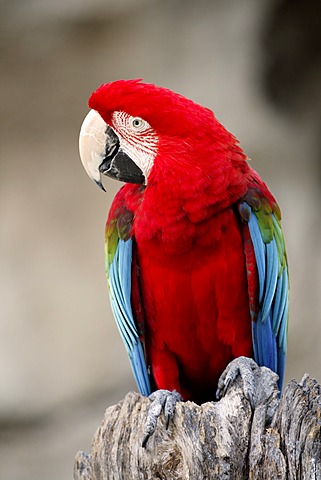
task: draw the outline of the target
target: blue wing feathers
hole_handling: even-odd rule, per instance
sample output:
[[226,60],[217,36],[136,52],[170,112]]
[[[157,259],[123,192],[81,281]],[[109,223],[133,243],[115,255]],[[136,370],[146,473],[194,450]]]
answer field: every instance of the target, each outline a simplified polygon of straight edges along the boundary
[[261,304],[263,297],[265,278],[265,263],[266,265],[265,256],[265,250],[258,224],[257,220],[254,214],[250,213],[249,225],[250,233],[254,249],[256,260],[258,272],[259,280],[259,301]]
[[278,276],[279,266],[277,250],[274,238],[270,243],[265,245],[266,251],[266,262],[267,264],[266,269],[265,288],[264,299],[262,307],[262,323],[266,322],[271,310],[271,306],[274,298],[277,282]]
[[280,376],[279,384],[280,390],[282,386],[285,364],[287,337],[288,305],[288,292],[289,286],[284,243],[282,231],[278,222],[272,212],[273,238],[269,243],[265,243],[262,237],[256,215],[251,211],[248,222],[250,233],[257,265],[259,285],[259,311],[256,322],[252,322],[252,334],[254,357],[257,363],[269,367]]
[[[133,320],[131,308],[129,310],[126,305],[126,295],[130,294],[130,290],[126,289],[126,279],[121,274],[119,268],[121,266],[123,258],[120,258],[119,252],[116,251],[116,254],[109,270],[110,282],[111,304],[115,315],[117,315],[116,320],[119,328],[123,333],[125,342],[130,344],[130,334],[135,337],[137,334]],[[123,278],[125,282],[121,282]]]
[[257,327],[259,343],[259,347],[258,349],[260,354],[259,359],[259,363],[270,368],[274,371],[277,371],[277,350],[276,339],[272,331],[271,318],[269,317],[266,321],[262,322],[259,314],[257,322]]
[[137,384],[141,394],[147,396],[151,394],[150,382],[146,367],[142,345],[139,340],[134,346],[133,350],[129,356],[132,368],[133,373]]
[[[278,282],[277,290],[274,304],[273,319],[273,330],[276,336],[279,331],[282,324],[283,325],[282,321],[285,311],[287,307],[287,301],[289,285],[288,284],[288,276],[287,269],[284,269]],[[286,315],[287,317],[287,312]]]
[[110,280],[111,290],[110,288],[111,305],[117,325],[120,331],[121,335],[126,347],[127,351],[130,349],[131,341],[130,335],[126,326],[123,322],[123,320],[125,317],[125,312],[122,305],[121,300],[121,294],[119,289],[119,285],[118,278],[115,274],[113,265],[110,270]]
[[[123,243],[119,245],[119,275],[123,288],[123,294],[125,306],[127,312],[131,312],[131,305],[130,301],[131,289],[131,273],[132,251],[132,240],[125,241],[127,242],[121,241]],[[129,319],[134,331],[136,331],[134,320],[132,314],[130,314]]]
[[151,392],[150,382],[143,349],[134,320],[131,305],[131,277],[132,255],[132,239],[125,240],[119,239],[115,255],[109,267],[109,278],[111,305],[115,319],[128,354],[135,379],[140,392],[144,395],[149,395]]
[[273,332],[276,336],[277,334],[279,329],[283,311],[284,307],[283,302],[283,298],[282,293],[284,286],[284,275],[282,274],[279,279],[277,283],[274,300],[274,305],[272,321],[273,327]]
[[279,335],[279,347],[282,348],[283,352],[286,353],[287,339],[287,321],[288,317],[289,307],[288,303],[286,303],[284,311],[281,322],[280,330]]

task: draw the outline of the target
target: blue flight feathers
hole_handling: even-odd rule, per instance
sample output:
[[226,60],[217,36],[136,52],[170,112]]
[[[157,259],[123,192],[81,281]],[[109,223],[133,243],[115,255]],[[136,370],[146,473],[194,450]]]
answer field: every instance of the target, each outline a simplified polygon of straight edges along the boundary
[[131,304],[131,276],[132,254],[132,239],[125,240],[119,239],[115,255],[109,267],[109,277],[111,305],[116,322],[128,353],[131,365],[136,382],[140,392],[146,396],[150,395],[151,391],[149,375],[148,373],[143,349],[134,320]]
[[282,232],[272,212],[271,214],[274,228],[272,240],[268,243],[264,242],[260,230],[258,220],[254,212],[252,210],[248,222],[248,224],[257,266],[259,281],[259,312],[256,321],[252,323],[252,335],[254,355],[254,359],[259,365],[263,365],[275,371],[279,376],[279,387],[281,391],[284,373],[287,339],[288,305],[288,292],[289,288],[288,275],[288,271],[285,259],[285,251]]

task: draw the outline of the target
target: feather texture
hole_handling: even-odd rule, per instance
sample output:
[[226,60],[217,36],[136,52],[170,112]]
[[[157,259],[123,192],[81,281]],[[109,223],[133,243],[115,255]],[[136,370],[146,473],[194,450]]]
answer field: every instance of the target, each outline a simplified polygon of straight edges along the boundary
[[[285,364],[287,336],[289,289],[287,264],[284,239],[279,221],[279,209],[275,214],[269,204],[267,209],[266,198],[256,190],[254,199],[250,188],[246,196],[247,202],[241,201],[239,207],[239,211],[243,220],[247,223],[255,255],[258,274],[259,293],[256,318],[252,318],[252,335],[254,354],[254,358],[258,364],[266,366],[279,374],[279,388],[282,388]],[[249,280],[249,291],[253,287]],[[253,263],[250,268],[253,268]]]
[[177,389],[184,398],[200,402],[214,399],[218,379],[228,362],[241,355],[249,356],[278,373],[282,385],[286,352],[288,312],[288,269],[279,208],[264,182],[248,164],[247,159],[234,136],[221,125],[210,110],[168,90],[136,80],[123,80],[101,86],[90,98],[89,105],[98,111],[105,122],[129,143],[133,158],[139,156],[139,146],[123,121],[121,130],[114,119],[140,117],[148,126],[148,131],[157,146],[149,164],[146,186],[126,184],[117,194],[111,207],[106,227],[106,265],[113,312],[128,353],[139,390],[145,395],[155,388]]
[[135,379],[140,392],[144,395],[149,395],[151,392],[150,382],[143,349],[134,320],[131,304],[131,275],[132,249],[132,240],[128,239],[126,241],[119,239],[115,254],[112,260],[108,266],[111,304],[112,310],[119,330],[128,354]]

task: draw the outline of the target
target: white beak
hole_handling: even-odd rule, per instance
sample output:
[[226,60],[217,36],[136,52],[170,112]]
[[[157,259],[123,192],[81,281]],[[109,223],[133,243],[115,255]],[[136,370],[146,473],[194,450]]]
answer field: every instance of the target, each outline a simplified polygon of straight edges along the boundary
[[103,163],[106,147],[106,133],[107,125],[100,115],[94,110],[90,110],[83,122],[80,130],[79,143],[79,150],[82,163],[89,177],[93,180],[104,190],[101,180],[101,174],[98,167]]

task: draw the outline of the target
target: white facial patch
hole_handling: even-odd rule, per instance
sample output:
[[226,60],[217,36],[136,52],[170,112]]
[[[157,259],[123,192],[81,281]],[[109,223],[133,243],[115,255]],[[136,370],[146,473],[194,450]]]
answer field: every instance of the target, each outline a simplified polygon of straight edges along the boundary
[[134,117],[122,111],[115,111],[112,117],[113,127],[115,131],[119,136],[120,145],[120,149],[126,153],[136,164],[142,171],[144,175],[146,183],[154,162],[154,160],[157,154],[158,142],[158,138],[156,133],[152,128],[147,121],[139,117]]

